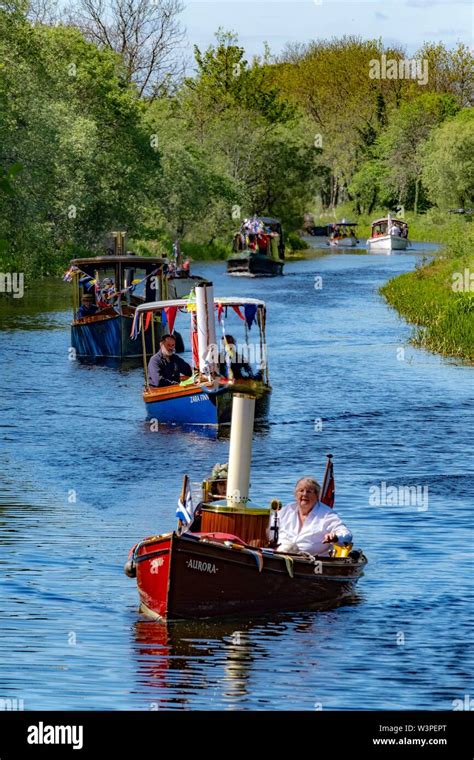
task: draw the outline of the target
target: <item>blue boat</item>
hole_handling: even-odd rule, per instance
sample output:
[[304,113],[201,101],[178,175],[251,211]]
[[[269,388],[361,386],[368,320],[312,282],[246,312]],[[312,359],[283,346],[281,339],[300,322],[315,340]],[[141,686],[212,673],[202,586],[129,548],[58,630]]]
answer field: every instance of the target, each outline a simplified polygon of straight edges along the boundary
[[[140,342],[130,335],[137,306],[158,299],[180,298],[187,295],[203,279],[184,272],[169,273],[168,260],[160,257],[142,257],[128,254],[124,255],[111,255],[89,258],[73,259],[64,279],[71,282],[73,287],[73,320],[71,324],[71,345],[77,358],[94,359],[111,358],[117,360],[142,358]],[[152,318],[152,328],[147,330],[146,341],[148,351],[153,351],[158,344],[163,330],[160,314]],[[184,351],[184,346],[181,336],[177,334],[177,351]],[[81,306],[85,301],[91,306],[86,310]]]
[[[143,394],[148,421],[166,425],[182,425],[217,426],[230,423],[233,393],[248,393],[256,398],[256,419],[262,419],[268,412],[271,389],[269,382],[265,335],[266,308],[264,302],[256,299],[216,297],[213,301],[225,339],[228,317],[235,314],[246,332],[242,342],[235,346],[236,352],[245,352],[245,346],[249,347],[249,332],[253,324],[258,332],[257,346],[253,345],[253,356],[248,357],[259,367],[252,377],[233,377],[232,370],[223,377],[219,371],[212,373],[212,377],[199,369],[196,315],[196,300],[192,298],[171,300],[145,304],[137,308],[135,321],[137,332],[141,332],[145,375],[145,386]],[[149,314],[155,314],[171,308],[175,310],[173,314],[186,313],[191,320],[191,330],[193,353],[193,375],[177,384],[154,387],[149,383],[148,364],[150,353],[145,338],[145,324]],[[221,369],[227,356],[221,355],[222,362],[218,365]],[[235,365],[230,360],[226,363],[231,367]],[[173,333],[174,319],[169,330]],[[232,329],[238,328],[237,323]]]
[[149,388],[144,390],[143,396],[146,406],[148,420],[167,425],[193,425],[216,426],[224,424],[230,424],[232,405],[232,394],[237,393],[247,393],[256,397],[256,406],[255,419],[261,419],[268,414],[270,387],[259,381],[248,380],[230,384],[223,380],[207,383],[191,383],[190,385],[170,386],[163,388]]

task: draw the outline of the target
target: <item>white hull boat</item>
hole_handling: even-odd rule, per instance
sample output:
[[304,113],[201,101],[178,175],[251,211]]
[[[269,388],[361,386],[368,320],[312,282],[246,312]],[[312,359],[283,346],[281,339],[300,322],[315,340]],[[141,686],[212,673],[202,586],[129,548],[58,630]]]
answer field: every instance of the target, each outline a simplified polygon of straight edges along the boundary
[[405,238],[401,238],[400,236],[392,235],[386,235],[367,239],[367,251],[376,253],[381,252],[402,251],[406,250],[409,241]]

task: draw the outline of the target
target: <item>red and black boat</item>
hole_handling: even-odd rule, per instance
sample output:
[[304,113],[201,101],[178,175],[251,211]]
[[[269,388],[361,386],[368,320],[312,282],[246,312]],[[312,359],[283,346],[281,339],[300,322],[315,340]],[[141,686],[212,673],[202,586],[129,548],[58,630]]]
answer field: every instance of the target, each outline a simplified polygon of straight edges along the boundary
[[[269,509],[250,505],[248,493],[255,399],[245,394],[234,394],[233,402],[229,465],[225,500],[214,501],[210,481],[204,481],[202,502],[199,506],[199,519],[191,522],[189,528],[146,538],[132,548],[125,566],[126,575],[136,577],[142,613],[154,619],[179,618],[183,619],[283,611],[316,609],[341,600],[351,595],[358,580],[363,574],[367,560],[362,551],[352,549],[352,545],[341,546],[334,544],[329,555],[320,556],[303,553],[282,553],[272,548],[269,536],[277,527],[280,502],[273,500]],[[181,506],[186,503],[187,481],[186,477],[181,498]]]
[[232,534],[214,533],[173,533],[147,538],[132,549],[129,564],[132,573],[136,573],[141,612],[154,619],[177,618],[198,618],[239,614],[316,609],[330,602],[338,601],[352,594],[356,583],[363,573],[367,561],[362,551],[350,551],[347,557],[316,557],[301,555],[280,554],[272,549],[253,547]]

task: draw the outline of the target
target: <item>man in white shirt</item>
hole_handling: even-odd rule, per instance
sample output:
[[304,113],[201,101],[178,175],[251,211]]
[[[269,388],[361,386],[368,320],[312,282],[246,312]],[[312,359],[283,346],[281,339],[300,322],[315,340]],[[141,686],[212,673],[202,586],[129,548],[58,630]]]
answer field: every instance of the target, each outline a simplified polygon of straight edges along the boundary
[[323,555],[328,554],[331,542],[342,543],[349,543],[353,540],[351,533],[334,510],[319,502],[320,487],[316,480],[309,477],[304,477],[297,481],[295,488],[296,502],[288,504],[280,513],[279,528],[279,544],[276,551],[287,553],[307,552],[313,555]]

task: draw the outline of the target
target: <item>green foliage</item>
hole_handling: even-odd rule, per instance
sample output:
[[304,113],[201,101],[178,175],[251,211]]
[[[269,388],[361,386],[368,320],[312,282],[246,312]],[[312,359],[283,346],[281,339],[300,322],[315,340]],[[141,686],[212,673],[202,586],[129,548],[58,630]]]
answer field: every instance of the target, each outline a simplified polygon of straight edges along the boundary
[[427,187],[430,200],[442,208],[446,208],[450,206],[461,207],[474,207],[474,115],[471,109],[464,109],[453,118],[445,122],[434,131],[424,147],[422,155],[422,172],[423,180]]
[[[425,89],[412,80],[374,80],[368,76],[371,61],[385,54],[399,60],[404,50],[385,48],[380,41],[346,37],[291,47],[276,61],[266,48],[263,58],[248,61],[234,34],[218,30],[215,44],[203,51],[195,47],[196,71],[169,95],[147,100],[132,83],[126,57],[87,41],[76,27],[32,25],[27,19],[27,0],[11,0],[0,4],[0,240],[0,265],[29,273],[57,272],[76,251],[98,251],[107,232],[116,227],[126,230],[142,252],[169,251],[176,236],[184,246],[196,246],[192,256],[221,257],[240,219],[255,213],[280,217],[287,229],[299,229],[304,214],[318,204],[333,207],[351,201],[368,228],[368,215],[401,201],[416,212],[434,203],[440,206],[472,204],[472,119],[466,108],[456,115],[472,96],[471,52],[461,45],[449,52],[442,44],[424,47],[431,75]],[[438,226],[428,213],[412,229],[429,235],[446,234],[457,221],[443,219]]]
[[391,196],[388,188],[387,171],[382,162],[376,159],[370,159],[361,165],[360,169],[354,174],[348,188],[350,194],[354,201],[357,213],[371,213],[377,203],[386,206],[392,206],[395,200],[394,195]]
[[121,75],[120,60],[111,51],[102,51],[85,41],[77,30],[61,27],[31,26],[22,16],[0,13],[0,51],[2,63],[0,70],[0,161],[7,171],[21,163],[22,171],[15,179],[15,194],[7,198],[0,211],[0,226],[3,236],[10,241],[7,264],[27,272],[56,270],[63,262],[63,251],[74,246],[90,247],[98,243],[110,228],[119,224],[132,232],[138,228],[145,198],[149,201],[160,172],[159,154],[150,147],[148,134],[143,129],[140,103],[131,89],[125,86]]
[[286,242],[292,251],[299,251],[308,249],[308,244],[295,232],[289,232],[286,238]]
[[[474,226],[466,225],[448,245],[441,255],[432,262],[418,268],[413,272],[402,275],[390,281],[380,290],[386,299],[405,318],[417,326],[413,339],[414,343],[446,355],[465,359],[474,363],[474,291],[470,288],[474,287]],[[463,284],[463,288],[455,287],[460,280]],[[466,278],[466,271],[473,278]]]
[[452,51],[441,45],[427,45],[413,57],[428,60],[429,75],[427,84],[422,87],[413,79],[372,79],[367,75],[372,61],[380,60],[382,54],[397,61],[407,57],[402,49],[384,47],[379,40],[364,40],[353,37],[288,46],[274,72],[274,79],[283,94],[302,108],[313,124],[312,130],[322,138],[321,166],[326,168],[326,182],[321,191],[323,205],[334,207],[342,202],[353,200],[356,211],[365,211],[377,205],[388,205],[397,201],[416,211],[429,207],[428,190],[421,182],[421,151],[432,129],[472,100],[474,92],[471,51],[461,43]]
[[422,168],[422,153],[424,145],[432,130],[448,117],[454,115],[459,108],[454,96],[428,93],[403,104],[392,116],[388,126],[381,135],[378,142],[378,154],[386,169],[385,187],[394,191],[397,200],[403,204],[413,208],[417,212],[420,199],[420,184]]
[[238,104],[248,111],[258,114],[271,124],[291,120],[296,110],[280,94],[278,88],[272,85],[268,73],[268,67],[260,65],[258,61],[254,61],[251,67],[244,58],[245,50],[236,44],[238,40],[234,34],[220,30],[216,34],[217,45],[210,46],[203,54],[196,45],[194,50],[197,67],[197,77],[186,79],[186,87],[196,95],[209,111],[210,117],[215,111],[222,113]]
[[200,243],[188,241],[183,241],[181,248],[183,255],[193,260],[223,260],[227,258],[229,254],[229,246],[227,240],[216,240],[211,243]]

